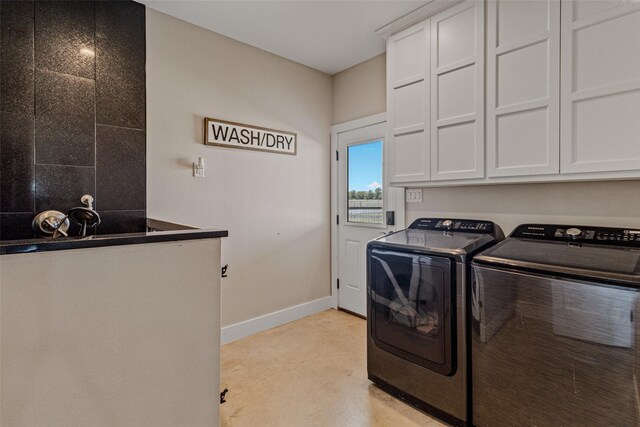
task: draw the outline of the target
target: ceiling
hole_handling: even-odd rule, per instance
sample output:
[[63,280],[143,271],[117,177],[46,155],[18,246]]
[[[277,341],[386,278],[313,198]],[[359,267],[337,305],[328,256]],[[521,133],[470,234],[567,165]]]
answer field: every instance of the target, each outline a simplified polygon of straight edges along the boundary
[[281,1],[250,1],[238,0],[234,1],[156,0],[137,0],[154,9],[234,39],[305,65],[331,75],[371,58],[385,51],[385,42],[379,35],[375,34],[375,30],[420,7],[430,1],[350,1],[344,0],[322,1],[299,0]]

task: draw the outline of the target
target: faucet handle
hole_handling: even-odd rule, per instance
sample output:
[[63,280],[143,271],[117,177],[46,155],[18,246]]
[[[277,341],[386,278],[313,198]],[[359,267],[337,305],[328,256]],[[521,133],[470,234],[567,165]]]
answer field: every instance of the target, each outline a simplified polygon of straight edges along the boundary
[[86,194],[81,197],[81,203],[87,207],[89,209],[93,209],[93,205],[94,199],[91,195]]
[[54,230],[53,231],[54,238],[56,233],[58,233],[64,236],[64,237],[68,237],[68,233],[66,231],[63,226],[64,225],[62,221],[61,220],[53,219],[53,217],[50,217],[44,220],[43,219],[43,224],[45,224],[50,230]]

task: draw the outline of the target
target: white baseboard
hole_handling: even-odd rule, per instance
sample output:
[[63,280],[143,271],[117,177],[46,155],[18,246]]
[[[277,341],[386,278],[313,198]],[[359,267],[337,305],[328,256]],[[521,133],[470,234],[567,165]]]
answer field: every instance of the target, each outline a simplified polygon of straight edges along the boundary
[[281,310],[231,325],[221,328],[221,344],[225,344],[293,321],[332,308],[332,297],[326,297]]

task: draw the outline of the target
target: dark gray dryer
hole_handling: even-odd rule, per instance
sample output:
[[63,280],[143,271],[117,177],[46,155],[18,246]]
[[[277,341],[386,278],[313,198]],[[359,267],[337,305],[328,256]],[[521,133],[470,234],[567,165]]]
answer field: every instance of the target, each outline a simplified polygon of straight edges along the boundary
[[368,323],[367,362],[369,379],[388,392],[454,425],[466,425],[469,417],[467,367],[466,292],[469,263],[475,253],[494,244],[504,236],[498,226],[489,221],[434,219],[418,219],[407,229],[369,242],[367,248]]
[[581,226],[530,224],[518,227],[509,238],[476,256],[472,265],[472,355],[473,423],[479,427],[534,425],[541,427],[599,426],[636,427],[640,424],[640,337],[637,319],[640,308],[640,230]]

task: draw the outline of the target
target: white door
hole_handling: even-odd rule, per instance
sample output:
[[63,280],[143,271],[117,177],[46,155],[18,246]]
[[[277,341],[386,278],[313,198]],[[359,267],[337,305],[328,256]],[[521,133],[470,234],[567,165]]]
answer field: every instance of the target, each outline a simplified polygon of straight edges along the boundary
[[464,3],[447,9],[431,17],[431,124],[431,181],[460,179],[484,178],[484,2],[464,2]]
[[[367,242],[403,224],[404,211],[399,212],[395,209],[397,196],[403,194],[402,189],[388,189],[384,163],[386,123],[383,122],[337,133],[337,184],[335,190],[337,199],[337,246],[338,250],[337,265],[337,281],[338,307],[362,316],[366,316],[366,248]],[[388,225],[387,214],[391,211],[395,212],[395,225]]]
[[640,168],[640,95],[640,2],[633,0],[583,1],[566,1],[562,3],[561,44],[561,173],[634,170]]
[[389,155],[389,181],[394,183],[425,182],[430,180],[429,120],[430,116],[429,49],[429,21],[426,20],[389,37],[387,44],[387,98],[388,130],[387,151]]
[[501,0],[490,0],[487,4],[488,9],[487,18],[487,158],[488,176],[526,176],[559,173],[559,115],[560,55],[560,2],[556,0],[531,0],[523,1]]

